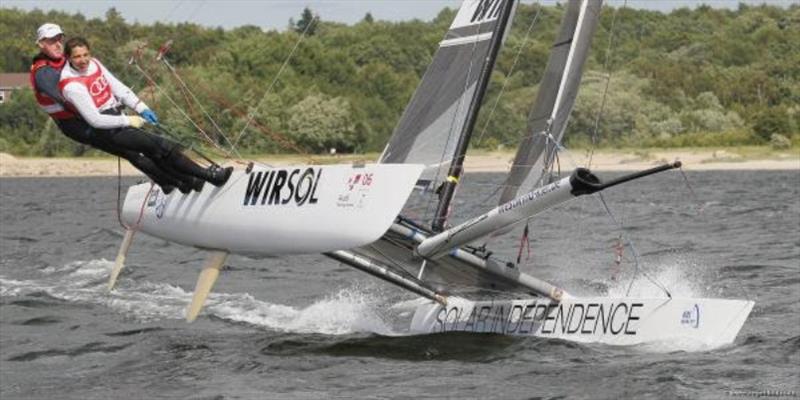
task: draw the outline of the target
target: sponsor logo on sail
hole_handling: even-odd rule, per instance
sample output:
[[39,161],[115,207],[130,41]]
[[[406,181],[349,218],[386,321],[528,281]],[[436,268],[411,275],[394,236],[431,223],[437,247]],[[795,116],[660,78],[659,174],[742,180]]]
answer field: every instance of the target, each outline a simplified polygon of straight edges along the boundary
[[480,0],[471,19],[471,23],[480,22],[487,19],[493,19],[498,18],[501,10],[500,6],[504,0]]
[[304,169],[272,170],[259,171],[250,174],[248,182],[243,198],[243,206],[278,206],[292,204],[299,206],[311,205],[318,203],[317,190],[321,177],[322,169],[309,167]]

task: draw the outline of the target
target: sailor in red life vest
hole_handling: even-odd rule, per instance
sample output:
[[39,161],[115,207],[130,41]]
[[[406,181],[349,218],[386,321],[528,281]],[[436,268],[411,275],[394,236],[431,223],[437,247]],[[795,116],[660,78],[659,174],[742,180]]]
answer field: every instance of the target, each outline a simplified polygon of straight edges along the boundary
[[[157,116],[126,86],[107,70],[100,61],[91,57],[89,44],[84,38],[72,38],[65,43],[64,52],[67,61],[61,72],[58,85],[66,109],[71,111],[86,127],[80,134],[66,133],[70,137],[80,142],[126,159],[156,182],[167,193],[176,187],[185,194],[192,190],[200,191],[205,181],[217,186],[223,186],[231,174],[233,167],[224,168],[214,165],[208,168],[201,167],[183,154],[179,145],[165,138],[140,130],[146,121],[152,124],[158,124]],[[126,106],[134,110],[142,116],[125,116],[121,111]]]
[[66,61],[63,54],[63,32],[59,26],[51,23],[46,23],[37,29],[37,42],[40,52],[34,57],[30,71],[30,79],[34,92],[36,100],[42,110],[49,114],[62,131],[69,135],[68,131],[79,131],[82,127],[75,125],[74,114],[64,108],[64,102],[58,87],[61,71]]

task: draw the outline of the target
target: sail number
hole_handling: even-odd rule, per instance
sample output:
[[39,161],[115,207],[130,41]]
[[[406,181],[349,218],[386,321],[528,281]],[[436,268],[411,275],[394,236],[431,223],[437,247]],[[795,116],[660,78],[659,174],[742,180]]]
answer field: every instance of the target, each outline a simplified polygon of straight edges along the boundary
[[503,0],[480,0],[473,15],[471,19],[471,23],[480,22],[486,19],[494,19],[498,17],[500,13],[501,9],[500,5],[502,4]]

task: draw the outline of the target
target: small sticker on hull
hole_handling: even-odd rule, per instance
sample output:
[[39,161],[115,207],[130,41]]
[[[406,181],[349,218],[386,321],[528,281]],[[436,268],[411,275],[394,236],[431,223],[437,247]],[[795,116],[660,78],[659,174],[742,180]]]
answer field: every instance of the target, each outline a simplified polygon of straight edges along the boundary
[[357,173],[353,173],[348,179],[343,190],[337,197],[336,205],[341,208],[363,208],[366,200],[374,182],[374,173],[367,173],[359,172]]
[[682,314],[680,324],[686,326],[691,327],[696,329],[699,328],[700,322],[700,309],[698,304],[694,304],[692,308],[683,312]]

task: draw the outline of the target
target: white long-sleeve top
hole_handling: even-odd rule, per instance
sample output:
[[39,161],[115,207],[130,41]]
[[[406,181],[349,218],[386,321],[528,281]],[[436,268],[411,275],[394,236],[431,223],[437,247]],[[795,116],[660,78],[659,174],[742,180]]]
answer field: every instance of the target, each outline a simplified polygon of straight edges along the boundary
[[118,107],[123,104],[139,113],[147,109],[147,105],[139,99],[132,90],[121,82],[97,60],[93,58],[85,71],[79,71],[72,67],[70,63],[66,63],[61,73],[61,80],[76,77],[92,75],[100,68],[111,89],[112,95],[108,101],[98,107],[94,102],[86,86],[79,82],[74,81],[66,84],[62,89],[62,93],[66,101],[70,103],[90,126],[100,129],[110,129],[130,126],[128,119],[125,115],[118,116],[101,114],[102,111]]

